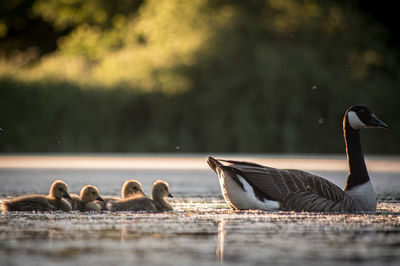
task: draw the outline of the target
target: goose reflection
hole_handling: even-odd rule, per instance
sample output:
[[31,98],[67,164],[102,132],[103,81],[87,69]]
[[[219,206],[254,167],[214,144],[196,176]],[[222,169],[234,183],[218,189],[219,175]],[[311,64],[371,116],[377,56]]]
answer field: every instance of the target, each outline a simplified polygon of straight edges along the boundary
[[226,221],[223,219],[222,218],[219,222],[218,227],[218,245],[216,251],[216,256],[219,257],[219,260],[221,264],[223,263],[224,255],[224,248],[226,231],[225,228]]
[[125,241],[128,237],[128,235],[129,233],[127,228],[125,224],[123,226],[122,224],[121,233],[121,242],[125,242]]

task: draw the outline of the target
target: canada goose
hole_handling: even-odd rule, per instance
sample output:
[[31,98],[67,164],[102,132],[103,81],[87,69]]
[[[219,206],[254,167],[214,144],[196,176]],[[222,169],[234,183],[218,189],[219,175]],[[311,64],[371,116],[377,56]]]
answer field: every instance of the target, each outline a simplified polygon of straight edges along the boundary
[[386,124],[381,121],[366,106],[351,106],[345,113],[343,121],[343,128],[345,140],[347,157],[350,171],[344,191],[334,184],[323,178],[300,170],[284,169],[277,169],[264,166],[253,163],[228,160],[217,160],[211,157],[208,158],[208,163],[219,177],[222,193],[227,203],[234,209],[261,209],[266,210],[275,209],[301,211],[361,212],[366,211],[376,211],[376,196],[367,172],[361,147],[359,129],[372,127],[381,128],[387,128]]
[[51,185],[49,195],[28,195],[17,197],[13,199],[4,201],[2,203],[2,208],[3,212],[12,211],[49,211],[58,210],[67,211],[71,211],[71,205],[62,198],[71,198],[69,197],[67,184],[60,180],[57,180]]
[[169,191],[169,186],[165,181],[158,180],[153,183],[152,190],[152,199],[145,196],[137,196],[129,198],[124,200],[113,202],[109,202],[107,205],[107,209],[110,211],[138,211],[155,212],[172,211],[173,209],[171,205],[165,200],[165,197],[173,197]]
[[95,186],[87,185],[82,188],[79,196],[75,194],[71,194],[71,198],[70,201],[73,210],[78,210],[83,212],[88,211],[101,211],[101,207],[93,201],[97,200],[102,201],[104,200],[99,196],[99,194],[98,190]]
[[147,196],[143,193],[141,184],[139,181],[135,180],[131,179],[133,180],[127,180],[123,185],[121,189],[121,199],[113,197],[103,197],[103,201],[99,201],[97,200],[94,202],[100,206],[102,210],[107,210],[106,206],[108,202],[113,201],[119,201],[122,199],[127,199],[132,197],[136,197]]

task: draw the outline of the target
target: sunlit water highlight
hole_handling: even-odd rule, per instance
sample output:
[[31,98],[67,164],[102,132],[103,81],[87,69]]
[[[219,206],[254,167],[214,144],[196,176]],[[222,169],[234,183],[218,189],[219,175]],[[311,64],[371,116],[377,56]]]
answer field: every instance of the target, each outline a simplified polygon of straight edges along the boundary
[[[108,168],[104,167],[46,167],[46,160],[42,160],[41,167],[0,167],[0,198],[30,193],[47,193],[51,182],[57,178],[65,180],[69,185],[70,191],[76,193],[83,185],[92,184],[98,187],[103,196],[117,196],[123,182],[128,178],[135,178],[142,182],[144,190],[148,194],[153,181],[160,178],[169,182],[171,191],[175,197],[171,202],[174,207],[174,212],[154,214],[123,212],[119,213],[104,212],[100,213],[0,213],[0,265],[80,265],[84,264],[97,265],[216,265],[220,264],[283,265],[301,264],[316,265],[358,265],[362,263],[369,265],[397,265],[400,258],[400,171],[369,171],[379,199],[378,214],[333,214],[253,211],[231,211],[222,199],[217,178],[214,173],[205,167],[179,168],[168,167],[164,169],[156,167],[146,169],[139,167]],[[311,170],[343,187],[345,182],[346,170],[324,169]],[[180,161],[184,163],[189,159],[194,163],[205,162],[205,158],[185,158]],[[279,164],[292,163],[289,158],[274,158]],[[307,161],[306,165],[317,164],[310,158],[295,158]],[[395,166],[398,161],[391,159],[390,164]],[[179,166],[179,159],[175,156],[174,160]],[[157,163],[154,158],[150,158],[151,163]],[[257,163],[260,158],[252,158]],[[383,159],[377,163],[386,163]]]

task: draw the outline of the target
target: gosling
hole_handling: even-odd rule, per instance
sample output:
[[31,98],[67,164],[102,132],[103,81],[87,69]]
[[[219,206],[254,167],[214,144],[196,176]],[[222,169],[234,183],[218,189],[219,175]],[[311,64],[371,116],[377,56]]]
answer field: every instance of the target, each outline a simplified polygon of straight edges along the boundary
[[134,211],[157,212],[172,211],[173,209],[171,205],[166,201],[165,197],[173,197],[169,191],[169,185],[165,181],[158,180],[153,183],[152,190],[152,199],[145,196],[137,196],[116,202],[109,202],[107,205],[107,209],[110,211]]
[[2,208],[3,212],[16,211],[52,211],[56,210],[67,211],[72,211],[71,204],[62,198],[71,199],[71,198],[68,192],[68,187],[66,183],[60,180],[55,180],[52,185],[51,184],[49,195],[27,195],[18,197],[8,200],[2,202]]
[[99,195],[98,189],[94,186],[88,185],[84,187],[83,187],[80,193],[80,196],[73,194],[72,193],[70,201],[72,208],[72,210],[78,210],[82,212],[91,211],[101,212],[101,207],[93,201],[96,201],[94,200],[104,201]]
[[142,186],[140,182],[132,179],[133,180],[127,180],[123,185],[121,189],[121,198],[109,197],[103,197],[103,201],[99,201],[97,200],[94,202],[100,206],[102,210],[107,210],[106,206],[108,202],[114,201],[113,202],[119,201],[133,197],[146,197],[142,190]]
[[166,181],[158,180],[153,183],[152,190],[152,200],[156,202],[158,209],[158,211],[162,212],[167,211],[173,211],[173,207],[170,204],[165,198],[168,197],[173,198],[173,197],[169,190],[169,185]]

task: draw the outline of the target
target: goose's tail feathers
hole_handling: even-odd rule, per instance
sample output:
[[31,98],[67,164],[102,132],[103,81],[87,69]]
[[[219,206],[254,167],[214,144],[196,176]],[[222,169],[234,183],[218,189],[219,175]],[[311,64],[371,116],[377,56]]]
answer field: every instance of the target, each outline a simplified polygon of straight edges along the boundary
[[208,158],[207,162],[212,170],[217,173],[217,168],[221,167],[222,166],[223,166],[218,160],[212,157],[208,157]]

